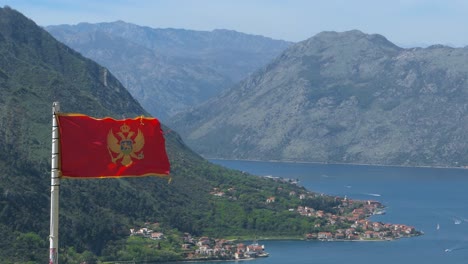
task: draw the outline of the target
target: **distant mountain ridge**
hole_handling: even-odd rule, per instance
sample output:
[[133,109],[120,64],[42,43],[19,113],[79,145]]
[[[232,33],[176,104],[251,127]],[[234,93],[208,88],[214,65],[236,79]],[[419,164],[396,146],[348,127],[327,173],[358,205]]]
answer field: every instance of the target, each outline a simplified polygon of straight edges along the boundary
[[311,38],[291,46],[274,61],[222,95],[189,112],[176,116],[170,123],[193,149],[205,156],[221,158],[379,164],[394,165],[450,166],[468,165],[468,107],[468,63],[468,48],[452,48],[440,45],[434,45],[427,48],[402,49],[378,34],[370,35],[354,30],[345,32],[322,32]]
[[106,23],[50,26],[46,28],[54,37],[90,58],[108,67],[150,113],[164,120],[175,113],[183,111],[200,103],[230,87],[270,61],[288,47],[292,43],[259,36],[250,35],[228,30],[199,31],[180,29],[158,29],[140,26],[120,21]]

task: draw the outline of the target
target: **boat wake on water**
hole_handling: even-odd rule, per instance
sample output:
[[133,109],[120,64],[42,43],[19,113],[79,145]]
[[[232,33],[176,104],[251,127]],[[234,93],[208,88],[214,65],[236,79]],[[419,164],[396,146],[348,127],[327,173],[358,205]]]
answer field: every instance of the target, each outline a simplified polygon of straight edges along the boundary
[[369,196],[379,197],[382,195],[375,193],[362,193]]
[[449,248],[445,249],[445,252],[448,252],[446,253],[459,250],[468,249],[468,247],[457,247],[453,248]]

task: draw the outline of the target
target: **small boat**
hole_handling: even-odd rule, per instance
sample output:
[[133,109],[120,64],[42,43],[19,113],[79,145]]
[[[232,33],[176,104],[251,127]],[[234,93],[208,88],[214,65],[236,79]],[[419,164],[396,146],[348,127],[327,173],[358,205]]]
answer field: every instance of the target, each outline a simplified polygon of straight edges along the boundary
[[379,209],[375,210],[373,214],[376,215],[382,215],[386,213],[386,211],[382,209]]

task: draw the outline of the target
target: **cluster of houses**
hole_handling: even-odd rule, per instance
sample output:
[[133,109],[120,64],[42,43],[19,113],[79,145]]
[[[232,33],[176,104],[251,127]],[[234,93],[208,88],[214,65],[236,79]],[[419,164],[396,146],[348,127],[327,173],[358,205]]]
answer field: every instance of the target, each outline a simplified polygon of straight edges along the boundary
[[139,236],[149,238],[155,240],[160,240],[165,238],[163,233],[161,232],[156,232],[151,229],[147,228],[149,227],[144,227],[137,230],[135,229],[130,229],[130,236]]
[[352,227],[345,229],[338,229],[334,232],[326,232],[310,233],[306,234],[306,239],[313,239],[329,241],[338,240],[389,240],[416,235],[416,231],[413,227],[404,225],[394,224],[385,224],[378,222],[369,222],[361,219],[358,223],[352,225]]
[[[345,213],[349,207],[354,206],[355,201],[345,198],[341,201],[341,205],[339,206],[340,216],[325,212],[321,210],[316,210],[312,208],[305,206],[299,206],[296,210],[300,215],[304,216],[324,218],[330,219],[332,225],[337,221],[356,221],[370,216],[374,214],[384,214],[382,203],[375,201],[368,201],[364,203],[361,200],[359,203],[359,208],[353,209],[352,213]],[[290,211],[295,211],[294,209],[290,209]]]
[[235,243],[231,240],[219,239],[215,239],[207,237],[201,237],[197,239],[192,238],[190,234],[185,233],[183,238],[184,242],[182,246],[185,251],[186,259],[193,260],[199,260],[203,259],[208,260],[234,260],[249,259],[268,256],[268,253],[264,251],[264,246],[256,243],[248,245],[241,243]]
[[[268,253],[264,251],[264,246],[256,243],[248,245],[241,243],[234,243],[234,241],[222,239],[216,239],[204,236],[197,239],[192,237],[189,233],[184,233],[183,238],[182,236],[183,243],[181,247],[184,252],[185,258],[191,260],[236,260],[251,259],[261,257],[267,257]],[[155,240],[165,239],[164,233],[155,231],[149,228],[152,226],[157,228],[159,227],[158,223],[145,223],[145,227],[134,229],[130,229],[130,236],[139,236]]]
[[213,190],[209,193],[211,194],[218,197],[224,197],[233,200],[237,200],[237,199],[233,194],[236,190],[236,189],[232,187],[230,188],[229,188],[225,191],[223,191],[219,188],[213,188]]
[[[350,225],[350,227],[345,229],[338,229],[334,232],[322,232],[305,234],[307,239],[330,240],[390,240],[398,238],[412,236],[421,234],[413,228],[415,227],[398,224],[393,224],[369,221],[367,217],[376,214],[382,214],[384,213],[382,204],[376,201],[368,201],[364,203],[361,202],[361,207],[353,209],[351,213],[340,215],[336,215],[307,207],[299,206],[296,211],[301,215],[311,217],[323,218],[327,220],[327,225],[336,225],[338,222]],[[344,212],[344,208],[355,205],[355,201],[345,198],[344,198],[340,206],[340,211]],[[321,224],[317,224],[315,227],[319,228]]]

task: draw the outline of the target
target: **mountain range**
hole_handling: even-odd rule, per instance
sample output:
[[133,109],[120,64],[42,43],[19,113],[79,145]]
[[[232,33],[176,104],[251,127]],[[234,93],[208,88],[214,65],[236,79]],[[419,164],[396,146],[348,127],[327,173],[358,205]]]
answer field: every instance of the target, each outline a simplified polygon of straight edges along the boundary
[[[336,198],[325,196],[301,200],[290,192],[312,195],[302,187],[286,182],[263,178],[213,165],[189,149],[175,131],[163,125],[171,169],[171,183],[166,179],[155,177],[81,180],[63,179],[60,186],[59,255],[60,263],[74,263],[123,260],[134,261],[165,261],[183,259],[182,233],[187,232],[194,236],[233,237],[259,235],[276,236],[280,235],[301,236],[313,228],[319,219],[312,217],[306,218],[287,210],[301,205],[331,212],[336,205]],[[109,70],[54,39],[49,33],[17,11],[9,7],[0,8],[0,255],[1,263],[43,263],[47,261],[48,247],[50,199],[50,165],[52,126],[52,104],[55,100],[61,103],[61,112],[80,113],[96,117],[125,118],[149,114],[131,95]],[[155,225],[169,238],[156,245],[143,241],[135,242],[129,238],[131,228],[143,227],[148,222]],[[266,199],[274,195],[280,203],[266,204]],[[227,193],[223,198],[212,194],[220,192]]]
[[422,48],[405,49],[397,46],[379,34],[366,34],[357,30],[343,32],[323,32],[291,46],[273,61],[229,90],[192,110],[175,116],[169,123],[195,151],[206,157],[238,159],[297,161],[336,163],[357,163],[389,165],[434,166],[468,166],[468,95],[468,48],[455,48],[439,45]]
[[152,115],[157,116],[164,121],[176,113],[184,111],[201,103],[227,89],[276,57],[292,43],[280,40],[275,40],[261,36],[245,34],[230,30],[199,31],[179,29],[164,29],[145,27],[121,21],[107,23],[47,26],[46,29],[57,39],[85,56],[94,60],[108,68],[124,85],[130,92]]

